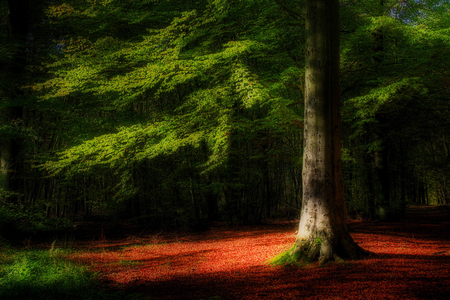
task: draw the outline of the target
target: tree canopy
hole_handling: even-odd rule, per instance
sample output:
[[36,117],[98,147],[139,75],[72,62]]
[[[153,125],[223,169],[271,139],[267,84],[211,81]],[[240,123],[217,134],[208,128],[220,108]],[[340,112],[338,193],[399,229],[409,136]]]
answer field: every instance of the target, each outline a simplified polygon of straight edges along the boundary
[[[223,220],[231,224],[260,223],[272,218],[297,216],[301,206],[306,38],[305,25],[305,0],[119,0],[24,1],[31,12],[26,33],[20,38],[13,31],[12,10],[6,1],[0,2],[0,131],[2,168],[1,213],[24,220],[69,220],[100,215],[118,219],[128,218],[153,225],[200,226],[208,220]],[[342,123],[342,155],[347,207],[350,216],[364,218],[395,217],[401,215],[407,202],[450,203],[449,126],[448,100],[450,48],[450,14],[448,1],[378,0],[340,0],[340,71]]]

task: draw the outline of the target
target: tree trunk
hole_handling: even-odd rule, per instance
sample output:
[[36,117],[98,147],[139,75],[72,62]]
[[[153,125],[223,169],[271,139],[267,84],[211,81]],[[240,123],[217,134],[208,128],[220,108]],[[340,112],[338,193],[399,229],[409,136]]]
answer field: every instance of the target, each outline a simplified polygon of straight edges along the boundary
[[[374,184],[375,190],[374,200],[375,202],[376,216],[381,220],[386,220],[390,212],[390,196],[389,175],[388,152],[388,147],[387,138],[388,134],[386,126],[386,115],[376,113],[375,117],[378,122],[377,127],[375,130],[375,139],[380,142],[380,149],[376,150],[374,154],[374,165],[373,163],[375,178]],[[373,32],[374,46],[374,52],[373,59],[375,66],[381,69],[385,56],[384,38],[383,27],[377,29]],[[385,14],[384,0],[380,0],[378,8],[378,13],[380,17],[384,16]]]
[[406,153],[404,150],[403,141],[400,137],[399,143],[400,141],[400,152],[401,156],[400,165],[401,170],[400,173],[401,178],[400,183],[401,181],[401,196],[400,200],[401,214],[403,214],[405,210],[406,206],[406,162],[405,164],[406,158]]
[[[373,165],[375,178],[374,182],[375,192],[374,199],[376,211],[376,216],[381,220],[386,220],[390,212],[390,197],[389,174],[388,151],[386,138],[387,134],[383,128],[381,128],[376,135],[376,139],[380,141],[381,149],[376,150],[374,153],[374,160]],[[379,120],[379,126],[383,126],[383,121],[384,119],[380,117]]]
[[297,238],[291,254],[308,261],[312,261],[318,258],[320,264],[339,259],[343,257],[354,259],[360,258],[364,252],[353,240],[349,233],[347,226],[347,213],[344,197],[341,158],[341,147],[340,142],[341,134],[339,93],[339,0],[308,0],[306,7],[306,75],[305,98],[305,119],[304,134],[305,140],[303,162],[303,199],[300,223]]
[[[0,122],[6,124],[20,124],[22,119],[23,109],[21,105],[16,104],[19,98],[23,96],[20,87],[22,85],[21,78],[26,62],[26,40],[28,32],[28,27],[29,19],[28,12],[29,0],[8,0],[9,18],[9,34],[12,39],[17,45],[13,56],[11,62],[7,67],[6,72],[11,79],[9,91],[7,92],[10,99],[9,107],[3,108],[0,112]],[[0,169],[2,177],[0,181],[0,187],[7,191],[14,192],[18,190],[20,186],[18,179],[20,170],[19,163],[20,144],[17,137],[11,136],[1,137],[0,148]]]

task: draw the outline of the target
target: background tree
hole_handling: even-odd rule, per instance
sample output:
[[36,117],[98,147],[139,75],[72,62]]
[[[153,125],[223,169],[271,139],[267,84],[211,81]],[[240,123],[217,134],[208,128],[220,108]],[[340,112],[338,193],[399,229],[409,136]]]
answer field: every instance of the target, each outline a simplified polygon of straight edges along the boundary
[[[298,80],[299,68],[291,66],[297,50],[286,50],[285,40],[291,40],[295,26],[287,23],[288,15],[276,3],[270,2],[265,10],[261,10],[256,2],[235,1],[232,6],[225,2],[187,4],[175,11],[171,2],[140,6],[140,13],[146,13],[147,22],[151,15],[167,14],[165,21],[155,21],[149,25],[153,30],[137,35],[132,42],[102,28],[92,33],[86,31],[84,50],[65,50],[55,65],[55,70],[67,69],[62,73],[57,73],[44,85],[53,87],[43,96],[46,102],[63,103],[67,98],[88,99],[90,112],[74,102],[85,114],[82,120],[76,121],[77,116],[60,111],[77,126],[68,127],[65,133],[80,139],[56,161],[45,164],[46,169],[55,175],[67,178],[67,183],[80,187],[81,178],[87,176],[105,182],[110,182],[100,194],[114,196],[100,201],[109,209],[123,212],[128,216],[136,216],[136,211],[141,213],[140,220],[164,219],[187,220],[207,217],[205,206],[217,206],[223,217],[230,222],[260,222],[275,213],[283,202],[294,207],[298,204],[298,166],[288,166],[287,162],[295,161],[295,147],[301,139],[299,111],[302,105],[295,98],[301,90]],[[88,8],[103,11],[97,15],[108,15],[108,22],[114,22],[113,14],[122,14],[128,9],[136,13],[134,6],[117,2],[102,7]],[[270,23],[263,26],[272,35],[264,35],[255,29],[261,22],[258,14],[250,13],[254,10],[262,12]],[[96,132],[80,134],[78,128],[100,128],[87,122],[98,122],[100,113],[104,134],[100,135]],[[64,11],[66,25],[72,14],[78,16],[85,13],[74,8],[62,7],[53,8],[54,12]],[[150,170],[161,170],[157,181],[141,175]],[[265,51],[272,53],[282,52],[283,60],[274,55],[264,56]],[[93,194],[89,187],[85,196],[88,200]],[[297,183],[291,187],[287,181]],[[156,202],[148,201],[155,196]],[[286,161],[281,165],[275,162]]]
[[3,30],[3,37],[6,43],[3,47],[4,53],[2,72],[2,98],[1,115],[2,131],[0,147],[0,151],[1,187],[7,192],[18,192],[22,187],[19,179],[22,174],[22,165],[19,159],[21,152],[20,129],[23,125],[22,115],[23,117],[24,93],[22,88],[24,84],[24,72],[26,67],[27,57],[26,45],[29,31],[29,1],[25,0],[21,1],[7,1],[7,7],[8,15],[4,15]]
[[[305,4],[304,0],[130,1],[42,1],[30,2],[32,9],[25,46],[26,59],[19,76],[11,76],[12,59],[20,47],[10,36],[7,1],[1,2],[1,35],[6,42],[0,45],[2,122],[0,132],[2,139],[18,141],[20,151],[20,172],[15,172],[19,194],[14,200],[2,189],[2,208],[34,219],[65,224],[87,218],[99,218],[116,221],[125,219],[155,227],[172,226],[203,228],[207,221],[220,220],[233,224],[262,223],[274,218],[296,219],[302,198],[303,121],[305,80]],[[400,216],[408,202],[447,203],[449,196],[446,144],[449,138],[447,94],[449,5],[440,1],[383,1],[384,10],[380,14],[380,0],[370,1],[340,1],[342,132],[342,164],[347,207],[350,217],[379,219],[375,209],[378,202],[376,156],[384,151],[384,178],[388,181],[389,217]],[[22,117],[14,122],[6,118],[11,103],[22,108]]]
[[[375,15],[378,11],[375,6],[368,10],[370,3],[362,4],[359,8],[355,6],[343,6],[343,14],[354,14],[362,11],[375,13],[369,17],[355,17],[358,21],[353,24],[343,21],[343,53],[344,145],[344,161],[346,182],[355,184],[347,187],[351,214],[358,214],[363,217],[376,218],[375,204],[373,199],[380,199],[380,189],[375,188],[380,185],[377,177],[389,182],[389,189],[381,189],[384,193],[383,199],[389,199],[385,206],[390,208],[390,217],[401,215],[407,201],[415,202],[414,197],[408,195],[412,189],[407,178],[416,177],[415,164],[410,160],[417,152],[408,152],[413,148],[419,131],[430,122],[421,118],[418,108],[430,105],[437,89],[428,89],[427,79],[434,71],[423,69],[430,65],[425,62],[432,56],[444,59],[441,46],[443,36],[428,29],[424,31],[424,16],[438,15],[446,10],[435,1],[421,2],[414,1],[408,2],[384,1],[384,15]],[[383,53],[382,60],[375,49],[379,49],[373,36],[383,31]],[[376,162],[388,162],[388,167],[378,168]],[[375,159],[382,153],[383,160]],[[407,147],[404,138],[408,136]],[[384,170],[382,175],[376,170]],[[430,52],[439,53],[435,56]],[[405,158],[411,153],[411,158]]]

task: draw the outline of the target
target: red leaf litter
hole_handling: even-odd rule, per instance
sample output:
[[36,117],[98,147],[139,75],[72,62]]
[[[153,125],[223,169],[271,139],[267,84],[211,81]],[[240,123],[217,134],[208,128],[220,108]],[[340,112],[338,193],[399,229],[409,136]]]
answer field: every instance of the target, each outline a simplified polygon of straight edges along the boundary
[[110,288],[141,293],[149,299],[429,299],[450,299],[450,231],[450,213],[447,207],[414,206],[408,209],[406,217],[400,221],[386,222],[362,221],[349,221],[349,227],[354,240],[365,249],[374,253],[363,260],[324,266],[292,267],[274,267],[267,265],[266,261],[291,247],[295,240],[296,224],[287,222],[257,227],[229,228],[225,226],[217,226],[206,232],[188,234],[164,233],[118,240],[105,239],[91,244],[88,249],[71,254],[71,260],[90,265],[93,270],[100,273],[102,282]]

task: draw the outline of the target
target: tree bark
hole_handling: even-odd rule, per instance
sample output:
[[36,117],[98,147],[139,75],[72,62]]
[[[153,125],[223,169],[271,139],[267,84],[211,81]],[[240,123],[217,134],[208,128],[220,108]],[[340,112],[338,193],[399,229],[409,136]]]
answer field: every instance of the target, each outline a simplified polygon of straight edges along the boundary
[[304,146],[303,167],[303,199],[300,223],[297,238],[291,254],[308,261],[318,259],[321,264],[334,260],[338,260],[342,257],[353,259],[359,259],[365,251],[355,243],[349,233],[347,226],[347,212],[345,204],[341,160],[341,149],[340,140],[341,136],[339,86],[340,79],[339,68],[339,0],[308,0],[306,6],[306,66]]

